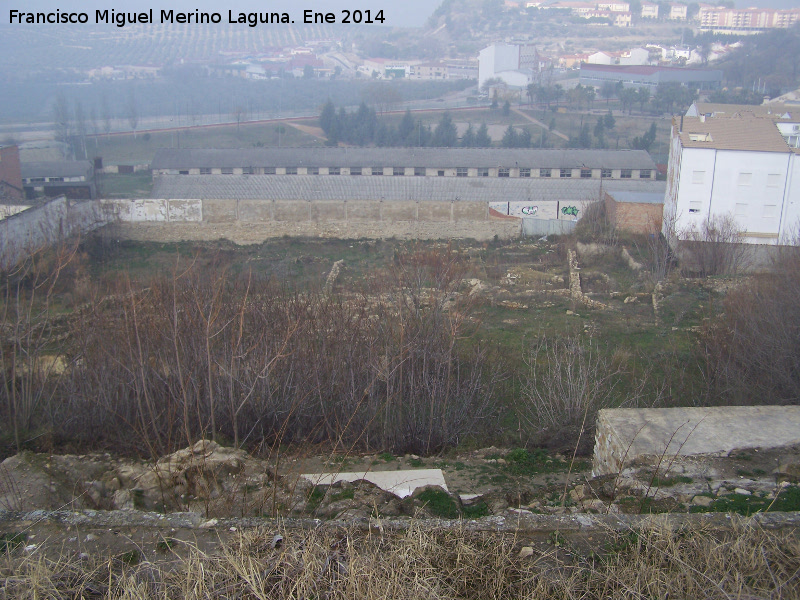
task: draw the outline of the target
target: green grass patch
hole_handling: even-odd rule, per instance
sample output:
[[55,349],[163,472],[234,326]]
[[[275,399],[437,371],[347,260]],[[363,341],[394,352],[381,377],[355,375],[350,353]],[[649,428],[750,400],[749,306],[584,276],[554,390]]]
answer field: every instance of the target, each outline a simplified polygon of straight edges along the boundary
[[426,508],[436,517],[451,519],[457,519],[460,515],[457,504],[451,496],[442,490],[428,489],[420,493],[416,498],[425,504]]
[[775,499],[763,497],[758,495],[732,494],[717,498],[710,507],[692,506],[689,511],[695,513],[714,512],[738,513],[744,516],[749,516],[757,512],[787,512],[800,511],[800,486],[791,486],[782,490]]
[[6,533],[0,534],[0,553],[13,552],[27,541],[28,537],[26,533],[22,532],[18,533]]
[[393,454],[389,452],[384,452],[378,455],[379,459],[384,461],[385,462],[390,462],[394,461],[396,457]]
[[[530,476],[539,474],[566,471],[569,467],[569,462],[552,458],[544,449],[536,449],[530,450],[522,448],[516,448],[508,453],[504,458],[507,462],[503,466],[505,471],[512,475],[519,476]],[[582,470],[586,468],[586,464],[581,461],[577,461],[573,466],[573,470]]]
[[482,501],[473,505],[464,505],[462,511],[463,517],[467,519],[477,519],[490,515],[489,506],[484,502]]

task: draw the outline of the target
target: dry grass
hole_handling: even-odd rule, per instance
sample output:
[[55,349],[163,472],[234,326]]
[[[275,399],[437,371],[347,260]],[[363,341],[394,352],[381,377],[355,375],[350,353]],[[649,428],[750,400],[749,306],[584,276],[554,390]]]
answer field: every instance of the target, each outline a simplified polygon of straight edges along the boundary
[[695,525],[676,529],[663,522],[635,532],[594,535],[607,541],[592,551],[579,549],[559,535],[550,535],[552,543],[533,544],[533,555],[521,558],[518,548],[529,544],[513,533],[477,533],[459,529],[428,528],[419,520],[407,531],[381,534],[325,527],[310,531],[284,531],[282,543],[273,548],[275,530],[251,530],[239,534],[212,557],[192,547],[186,557],[132,566],[118,559],[77,559],[64,555],[52,561],[40,556],[6,555],[1,561],[0,598],[244,598],[248,599],[299,598],[307,599],[448,598],[800,598],[800,543],[791,533],[765,530],[737,519],[724,532]]

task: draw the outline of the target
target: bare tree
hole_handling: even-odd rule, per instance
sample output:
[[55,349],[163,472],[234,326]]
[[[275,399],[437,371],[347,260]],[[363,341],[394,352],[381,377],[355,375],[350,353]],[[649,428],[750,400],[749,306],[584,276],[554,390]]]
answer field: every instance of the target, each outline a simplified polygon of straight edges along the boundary
[[62,144],[62,151],[66,160],[71,154],[72,150],[72,141],[73,131],[72,114],[69,107],[69,103],[63,92],[59,92],[55,100],[54,109],[54,120],[55,136],[56,140]]
[[139,120],[138,106],[134,90],[131,90],[128,100],[126,115],[130,126],[134,133],[134,137],[136,138],[136,133]]

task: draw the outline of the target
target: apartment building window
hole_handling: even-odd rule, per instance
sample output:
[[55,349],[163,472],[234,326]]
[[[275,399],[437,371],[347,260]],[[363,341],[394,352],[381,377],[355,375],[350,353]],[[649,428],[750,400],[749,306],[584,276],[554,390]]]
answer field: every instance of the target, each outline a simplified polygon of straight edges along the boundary
[[560,177],[563,178],[571,178],[572,174],[572,169],[569,169],[564,168],[560,169]]
[[601,172],[601,178],[611,178],[612,176],[612,169],[602,169]]
[[752,172],[740,172],[738,176],[738,186],[747,186],[751,185],[752,177]]
[[372,167],[371,169],[371,173],[373,176],[377,175],[379,176],[384,174],[384,167]]
[[700,213],[701,209],[701,205],[702,206],[700,201],[690,201],[689,212],[690,213]]
[[540,169],[539,172],[539,176],[543,178],[550,178],[551,176],[551,169]]
[[652,174],[650,169],[643,169],[641,170],[640,171],[639,178],[642,179],[650,179]]
[[298,173],[298,168],[296,167],[286,167],[285,172],[288,175],[297,175]]
[[581,169],[580,176],[582,178],[591,178],[592,176],[592,170],[590,169]]
[[489,175],[489,168],[478,168],[477,171],[477,175],[480,177],[488,177]]
[[782,174],[768,174],[767,179],[767,187],[779,187],[782,181]]
[[531,169],[529,168],[520,168],[519,172],[519,176],[528,178],[531,177]]
[[405,174],[405,168],[403,167],[393,167],[393,176],[404,176]]
[[508,168],[500,168],[498,171],[498,177],[510,177],[510,169]]
[[425,167],[414,167],[414,175],[417,176],[425,176],[426,172],[426,171]]
[[705,171],[698,170],[694,170],[692,174],[692,184],[704,184]]
[[468,175],[468,168],[462,167],[458,167],[456,170],[456,176],[459,177],[467,177]]
[[267,175],[272,175],[276,174],[276,168],[274,167],[264,167],[264,174]]
[[244,173],[242,174],[247,174],[251,175],[254,174],[254,168],[252,167],[244,167],[242,172]]
[[628,179],[632,178],[632,170],[630,169],[622,169],[621,172],[620,177],[623,179]]
[[233,174],[233,168],[222,168],[221,170],[221,174],[225,175],[226,174]]
[[342,170],[338,167],[329,167],[328,170],[329,175],[340,175]]
[[[56,178],[52,177],[48,179],[50,182],[63,181],[63,178]],[[180,170],[178,175],[189,175],[189,171],[187,170]]]
[[437,176],[441,177],[445,176],[445,171],[443,170],[437,170]]
[[200,174],[204,175],[211,174],[211,169],[209,168],[200,168]]
[[360,167],[351,167],[350,170],[350,175],[362,175],[362,168]]
[[308,167],[307,170],[307,174],[312,175],[319,175],[319,168],[317,167]]

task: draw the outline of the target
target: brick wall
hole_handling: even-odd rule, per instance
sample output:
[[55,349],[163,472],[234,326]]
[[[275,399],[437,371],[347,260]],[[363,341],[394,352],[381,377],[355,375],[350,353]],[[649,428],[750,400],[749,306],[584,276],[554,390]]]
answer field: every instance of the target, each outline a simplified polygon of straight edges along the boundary
[[663,204],[624,202],[618,202],[610,194],[605,194],[605,206],[610,221],[616,224],[619,229],[636,233],[650,234],[660,232],[662,223],[663,209]]
[[17,146],[0,147],[0,182],[4,182],[9,185],[3,186],[3,193],[7,194],[10,200],[21,200],[24,195],[22,188],[21,165]]

